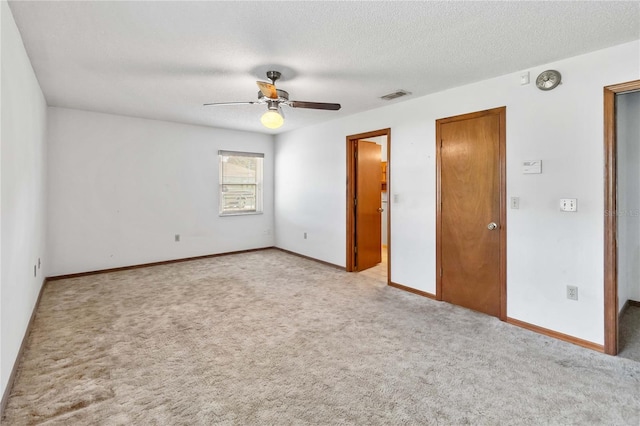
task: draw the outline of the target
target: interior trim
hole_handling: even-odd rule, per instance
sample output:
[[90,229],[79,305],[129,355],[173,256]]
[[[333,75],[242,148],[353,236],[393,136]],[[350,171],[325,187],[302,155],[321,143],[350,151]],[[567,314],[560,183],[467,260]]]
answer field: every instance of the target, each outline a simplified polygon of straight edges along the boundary
[[277,247],[272,247],[275,249],[291,255],[292,255],[309,260],[322,264],[326,266],[332,267],[340,270],[345,271],[345,267],[308,256],[281,248]]
[[604,346],[599,344],[562,333],[538,326],[519,320],[507,317],[506,322],[510,324],[550,337],[570,343],[599,352],[604,352]]
[[416,289],[409,287],[393,282],[389,282],[389,286],[408,292],[428,298],[433,300],[437,300],[436,295],[428,292]]
[[53,276],[47,278],[48,281],[53,281],[65,279],[81,277],[105,273],[123,271],[135,269],[169,264],[189,261],[238,254],[247,253],[275,248],[274,246],[243,250],[222,253],[183,258],[141,264],[91,271],[63,275]]
[[619,324],[621,320],[626,311],[631,307],[640,307],[640,302],[638,301],[632,300],[630,299],[625,302],[618,315],[618,322]]
[[14,384],[17,372],[25,351],[26,347],[33,325],[41,300],[45,287],[48,283],[48,278],[45,278],[42,283],[26,329],[17,355],[12,369],[4,392],[0,404],[0,419],[4,418],[5,409]]
[[619,324],[622,317],[625,313],[627,309],[628,309],[630,305],[629,301],[628,299],[620,310],[618,316],[618,322]]
[[[506,323],[526,329],[530,331],[573,344],[603,353],[604,351],[604,346],[593,342],[582,339],[562,333],[512,318],[506,317]],[[389,285],[398,289],[435,300],[437,300],[436,296],[431,293],[419,290],[392,282]],[[640,307],[640,302],[633,301],[629,301],[629,305]]]
[[391,281],[391,203],[391,189],[392,185],[391,180],[391,128],[386,128],[369,132],[346,136],[346,172],[347,180],[346,184],[347,188],[346,193],[346,264],[345,268],[347,272],[353,272],[357,270],[356,267],[354,247],[355,247],[355,211],[353,202],[356,190],[355,185],[355,142],[364,139],[382,136],[387,136],[387,284],[390,285]]
[[618,259],[617,252],[617,217],[615,213],[617,209],[617,161],[616,120],[615,95],[640,90],[640,79],[628,82],[604,87],[604,215],[604,347],[604,352],[610,355],[618,355],[618,284],[617,263]]

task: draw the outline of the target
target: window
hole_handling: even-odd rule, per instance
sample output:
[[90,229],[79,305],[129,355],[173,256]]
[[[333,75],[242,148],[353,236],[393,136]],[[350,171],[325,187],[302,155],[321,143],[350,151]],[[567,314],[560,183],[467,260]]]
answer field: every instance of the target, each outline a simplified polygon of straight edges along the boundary
[[220,203],[219,208],[220,215],[262,214],[263,197],[262,193],[263,165],[264,154],[228,151],[218,151],[220,175],[219,196]]

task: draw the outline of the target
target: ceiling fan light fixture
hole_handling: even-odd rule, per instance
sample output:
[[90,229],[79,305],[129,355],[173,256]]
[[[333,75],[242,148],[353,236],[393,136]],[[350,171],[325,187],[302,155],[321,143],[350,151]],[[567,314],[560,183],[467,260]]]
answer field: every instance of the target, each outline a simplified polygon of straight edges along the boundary
[[215,106],[257,104],[266,105],[268,109],[261,117],[261,122],[266,128],[273,129],[280,128],[284,123],[284,114],[280,106],[285,105],[291,108],[296,108],[337,111],[341,109],[341,105],[336,103],[309,102],[307,101],[290,101],[288,92],[276,88],[275,84],[281,75],[279,71],[267,71],[267,77],[271,80],[271,84],[260,80],[256,82],[259,88],[258,97],[258,101],[238,102],[221,102],[204,104],[204,106]]
[[284,119],[281,114],[280,115],[277,110],[270,109],[264,113],[261,118],[261,123],[266,127],[270,129],[276,129],[282,126],[284,122]]

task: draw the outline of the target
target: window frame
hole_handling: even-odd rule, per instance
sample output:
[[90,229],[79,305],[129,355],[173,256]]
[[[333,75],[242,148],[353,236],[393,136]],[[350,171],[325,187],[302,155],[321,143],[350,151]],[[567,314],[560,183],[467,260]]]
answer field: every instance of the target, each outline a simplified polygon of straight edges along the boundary
[[[218,210],[219,217],[234,216],[260,215],[264,213],[264,190],[263,186],[264,176],[264,153],[246,152],[238,151],[218,150],[218,157],[219,172],[218,191],[219,203]],[[256,158],[255,183],[248,183],[244,182],[238,183],[230,183],[225,179],[224,166],[226,162],[223,157],[233,157]],[[254,186],[255,188],[253,197],[255,198],[255,209],[248,210],[230,209],[225,209],[225,194],[230,192],[224,189],[232,185],[243,186]]]

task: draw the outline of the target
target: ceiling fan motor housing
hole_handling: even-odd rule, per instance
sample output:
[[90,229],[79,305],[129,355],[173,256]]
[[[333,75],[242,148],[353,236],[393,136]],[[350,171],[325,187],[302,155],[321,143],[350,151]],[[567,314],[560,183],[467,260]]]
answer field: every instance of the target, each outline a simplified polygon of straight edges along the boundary
[[[289,99],[289,93],[283,90],[277,89],[276,90],[278,97],[277,101],[279,102],[288,101]],[[260,100],[264,100],[269,101],[270,98],[267,98],[260,90],[258,93],[258,99]]]
[[272,80],[272,84],[276,84],[274,83],[281,77],[281,73],[277,71],[267,71],[267,73],[266,74],[268,79]]

